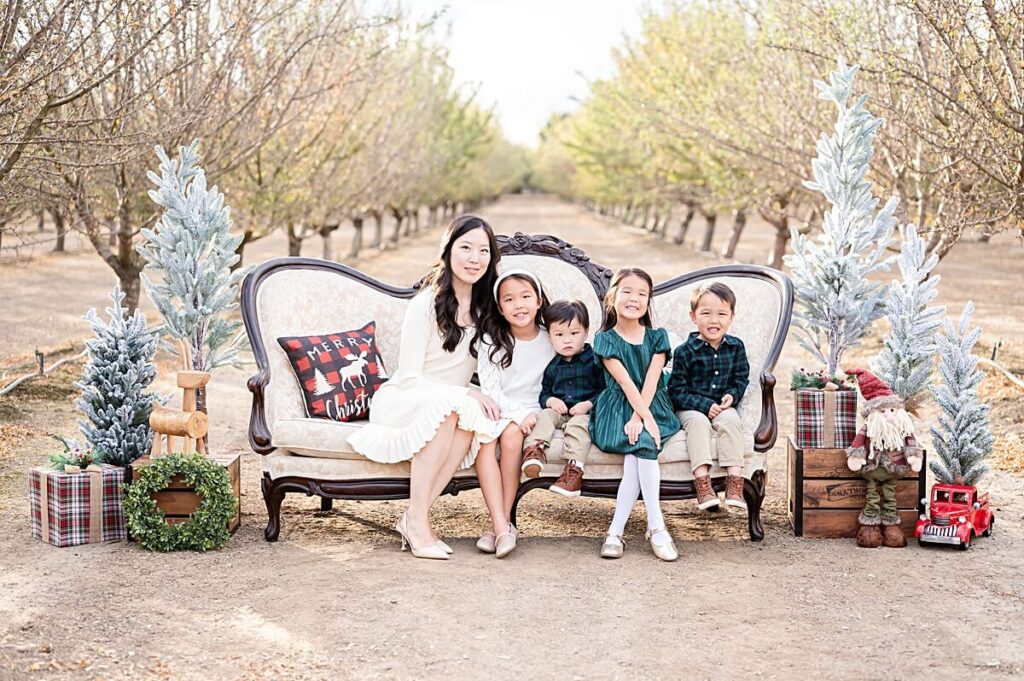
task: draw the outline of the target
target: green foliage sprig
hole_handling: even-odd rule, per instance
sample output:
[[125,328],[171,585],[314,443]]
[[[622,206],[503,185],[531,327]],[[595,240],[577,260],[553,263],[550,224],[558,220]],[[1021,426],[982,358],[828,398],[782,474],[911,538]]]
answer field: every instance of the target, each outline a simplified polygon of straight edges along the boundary
[[837,373],[834,377],[830,377],[825,369],[814,372],[810,372],[801,367],[793,371],[790,389],[792,391],[803,389],[823,389],[830,384],[834,385],[837,390],[852,390],[856,389],[855,377]]
[[83,469],[94,463],[98,464],[104,462],[105,458],[102,452],[95,452],[88,446],[83,447],[75,440],[54,435],[54,439],[62,443],[65,450],[61,453],[50,454],[48,461],[52,469],[63,470],[66,465],[78,466]]
[[[151,464],[140,469],[138,479],[127,485],[124,500],[124,512],[128,528],[134,538],[146,549],[163,552],[181,550],[207,551],[221,547],[229,537],[228,522],[236,514],[238,501],[233,495],[229,475],[226,469],[214,461],[195,453],[189,454],[176,454],[154,460]],[[181,475],[188,484],[192,485],[202,500],[198,509],[192,513],[187,523],[168,525],[165,520],[165,515],[151,495],[166,488],[175,475]]]

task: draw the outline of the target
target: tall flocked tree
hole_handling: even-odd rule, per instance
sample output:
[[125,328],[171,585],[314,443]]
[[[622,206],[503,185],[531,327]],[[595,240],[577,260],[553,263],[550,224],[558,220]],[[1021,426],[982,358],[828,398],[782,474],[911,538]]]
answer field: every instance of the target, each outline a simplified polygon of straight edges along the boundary
[[138,309],[129,317],[124,303],[125,295],[117,284],[109,297],[114,304],[106,310],[111,320],[106,324],[92,308],[85,316],[96,336],[86,342],[90,358],[84,370],[82,379],[74,385],[84,391],[75,404],[88,418],[79,422],[79,428],[96,453],[102,452],[105,462],[124,466],[149,452],[153,435],[148,423],[150,413],[159,396],[146,390],[156,377],[156,369],[152,362],[157,347],[157,335],[147,329],[145,317]]
[[913,411],[926,396],[934,366],[935,338],[946,310],[945,306],[928,306],[938,295],[937,289],[940,279],[939,275],[929,276],[939,260],[937,255],[926,256],[926,244],[912,225],[906,228],[897,263],[902,276],[890,285],[886,299],[886,312],[890,325],[890,332],[883,340],[883,350],[877,357],[872,368]]
[[946,319],[944,331],[938,338],[937,348],[940,357],[939,370],[943,383],[931,389],[932,395],[942,412],[938,419],[938,427],[931,427],[933,445],[939,460],[932,459],[930,466],[937,479],[945,483],[974,485],[988,470],[985,460],[991,452],[994,440],[989,418],[989,407],[980,402],[977,389],[983,379],[983,374],[977,367],[978,359],[971,351],[981,335],[980,327],[970,328],[973,304],[969,301],[963,311],[958,326]]
[[[148,176],[159,189],[148,194],[164,211],[155,228],[141,230],[146,241],[137,248],[147,261],[142,277],[143,285],[164,319],[164,332],[172,338],[185,340],[191,347],[194,370],[210,371],[221,366],[238,364],[238,351],[244,340],[241,322],[228,320],[227,315],[237,308],[238,284],[249,270],[231,268],[239,259],[236,250],[243,237],[230,234],[230,211],[224,204],[224,195],[215,187],[207,188],[205,174],[199,164],[198,139],[180,148],[178,161],[170,159],[161,146],[155,149],[160,161],[160,175],[149,171]],[[197,390],[197,407],[206,412],[205,387]]]
[[878,201],[873,195],[871,182],[865,179],[873,153],[872,141],[882,121],[865,110],[866,95],[859,97],[848,107],[858,66],[848,67],[840,57],[837,70],[830,74],[829,82],[815,81],[821,99],[834,102],[838,110],[838,117],[832,135],[822,135],[817,144],[817,155],[812,164],[814,180],[803,183],[807,188],[822,193],[832,206],[825,213],[817,244],[796,230],[792,230],[793,254],[784,259],[792,270],[797,302],[795,321],[803,334],[798,340],[815,358],[825,364],[830,375],[835,375],[845,351],[856,346],[884,311],[884,292],[881,283],[870,280],[871,273],[888,268],[890,260],[883,255],[890,242],[898,200],[894,196],[876,213]]

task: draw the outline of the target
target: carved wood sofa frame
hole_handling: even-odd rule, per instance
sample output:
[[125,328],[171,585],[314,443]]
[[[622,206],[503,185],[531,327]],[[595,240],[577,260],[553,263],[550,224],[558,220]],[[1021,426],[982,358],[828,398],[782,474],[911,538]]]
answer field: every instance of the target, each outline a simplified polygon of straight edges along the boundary
[[[396,298],[411,299],[419,292],[420,284],[407,288],[388,286],[357,270],[335,262],[306,258],[275,258],[262,264],[247,276],[243,284],[241,299],[243,319],[259,371],[247,381],[253,397],[248,436],[251,447],[257,454],[266,455],[275,450],[265,418],[264,389],[270,379],[269,363],[260,331],[256,300],[261,281],[273,273],[285,269],[303,269],[333,272]],[[782,349],[790,324],[793,296],[791,280],[777,270],[759,266],[731,264],[699,269],[654,286],[654,297],[701,279],[717,276],[753,277],[773,284],[779,290],[781,303],[775,332],[760,379],[762,408],[760,423],[754,435],[754,450],[764,453],[774,447],[778,434],[778,425],[774,397],[775,378],[772,371]],[[269,517],[265,535],[266,541],[275,542],[279,536],[281,507],[286,493],[298,493],[321,496],[321,509],[330,511],[333,499],[356,500],[397,500],[409,497],[409,479],[405,477],[386,477],[352,480],[326,480],[295,476],[273,479],[264,471],[261,486]],[[558,258],[580,269],[593,286],[599,300],[603,300],[613,272],[592,262],[583,251],[554,236],[516,234],[511,236],[499,235],[497,239],[502,255],[528,255]],[[757,469],[744,485],[744,497],[748,507],[748,528],[751,541],[762,541],[764,534],[760,513],[766,489],[766,471]],[[582,496],[615,499],[619,484],[619,479],[583,479]],[[661,499],[667,501],[695,499],[694,481],[662,480]],[[518,503],[527,492],[554,484],[556,477],[540,477],[520,483],[510,517],[515,522]],[[451,495],[480,486],[475,476],[453,478],[442,493]],[[724,491],[725,479],[720,477],[712,480],[716,492]]]

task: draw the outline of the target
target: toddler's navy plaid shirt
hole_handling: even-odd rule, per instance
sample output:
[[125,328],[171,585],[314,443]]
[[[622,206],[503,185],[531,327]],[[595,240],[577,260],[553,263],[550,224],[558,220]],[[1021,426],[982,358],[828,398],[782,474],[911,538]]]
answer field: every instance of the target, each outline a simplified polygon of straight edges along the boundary
[[542,389],[539,399],[540,406],[546,409],[546,402],[551,397],[558,397],[570,408],[581,402],[594,400],[605,386],[603,365],[599,362],[590,345],[585,343],[583,350],[569,361],[557,354],[543,372]]

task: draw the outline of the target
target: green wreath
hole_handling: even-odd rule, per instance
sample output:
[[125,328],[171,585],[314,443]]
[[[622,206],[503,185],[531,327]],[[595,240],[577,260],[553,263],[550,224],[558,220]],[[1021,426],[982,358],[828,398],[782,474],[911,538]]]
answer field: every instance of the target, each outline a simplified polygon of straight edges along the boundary
[[[179,550],[205,551],[221,547],[229,539],[228,522],[236,514],[238,500],[234,497],[227,469],[198,454],[175,454],[153,460],[151,464],[140,469],[138,479],[128,484],[124,499],[124,513],[130,533],[142,546],[150,550],[163,552]],[[192,513],[188,522],[170,525],[165,520],[165,515],[151,495],[166,488],[175,475],[182,475],[185,481],[193,486],[202,499],[198,509]]]

